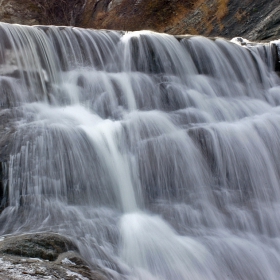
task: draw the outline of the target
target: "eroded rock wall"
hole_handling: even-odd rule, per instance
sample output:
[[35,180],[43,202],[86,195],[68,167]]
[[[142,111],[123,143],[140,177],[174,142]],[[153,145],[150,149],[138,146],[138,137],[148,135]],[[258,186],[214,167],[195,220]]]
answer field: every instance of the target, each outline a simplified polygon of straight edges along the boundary
[[251,40],[261,40],[277,38],[280,36],[280,13],[279,0],[272,0],[268,2],[264,0],[246,0],[242,1],[236,0],[155,0],[92,0],[78,1],[73,7],[73,14],[77,13],[75,19],[62,22],[61,13],[52,12],[48,17],[42,9],[38,8],[38,0],[0,0],[0,20],[5,22],[34,25],[39,24],[70,25],[71,23],[77,26],[88,28],[106,29],[129,30],[133,31],[146,29],[173,34],[198,34],[206,36],[221,36],[231,38],[237,36],[243,36]]
[[278,38],[280,35],[280,9],[278,0],[273,0],[269,2],[261,0],[245,0],[241,2],[238,0],[201,0],[197,1],[191,0],[157,0],[153,1],[145,0],[88,0],[84,14],[80,20],[80,27],[128,30],[133,30],[150,29],[155,31],[164,32],[171,34],[198,34],[206,36],[221,36],[231,38],[237,36],[244,36],[251,40],[263,40],[273,38]]

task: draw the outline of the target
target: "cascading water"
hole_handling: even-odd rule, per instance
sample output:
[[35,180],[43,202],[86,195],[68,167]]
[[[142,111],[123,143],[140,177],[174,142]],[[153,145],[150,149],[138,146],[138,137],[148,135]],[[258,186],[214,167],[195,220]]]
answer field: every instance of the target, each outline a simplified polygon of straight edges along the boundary
[[76,242],[82,255],[92,264],[102,267],[111,279],[208,279],[246,279],[250,280],[279,279],[280,269],[280,159],[280,80],[273,69],[272,46],[267,45],[245,48],[221,39],[210,40],[202,37],[176,38],[163,34],[148,32],[121,32],[86,30],[75,28],[38,26],[30,27],[0,23],[0,120],[1,168],[2,172],[0,230],[2,234],[44,231],[53,231],[69,236]]

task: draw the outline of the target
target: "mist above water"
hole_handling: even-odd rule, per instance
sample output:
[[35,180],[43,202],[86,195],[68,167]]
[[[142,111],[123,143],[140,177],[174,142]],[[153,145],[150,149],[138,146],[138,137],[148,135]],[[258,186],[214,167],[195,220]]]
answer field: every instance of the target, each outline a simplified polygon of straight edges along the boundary
[[179,40],[172,36],[145,31],[139,32],[121,32],[86,30],[76,28],[41,26],[29,27],[0,23],[0,122],[2,130],[0,134],[2,170],[2,212],[0,216],[0,233],[5,234],[44,231],[56,232],[69,236],[76,242],[83,257],[93,265],[101,266],[112,279],[179,279],[249,279],[279,279],[280,267],[280,188],[279,184],[280,168],[280,81],[274,70],[274,44],[241,46],[221,39],[210,40],[202,37],[187,37]]

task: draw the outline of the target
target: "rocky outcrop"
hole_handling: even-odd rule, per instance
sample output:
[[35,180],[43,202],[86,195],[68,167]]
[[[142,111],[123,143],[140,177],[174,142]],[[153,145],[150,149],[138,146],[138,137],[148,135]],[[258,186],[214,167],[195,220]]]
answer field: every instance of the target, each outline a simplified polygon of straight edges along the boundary
[[38,16],[40,12],[38,8],[34,3],[34,1],[16,0],[0,0],[0,21],[6,22],[9,23],[15,23],[19,24],[32,25],[39,24]]
[[189,34],[209,36],[221,36],[229,38],[237,36],[243,36],[251,40],[261,40],[278,38],[280,35],[280,25],[279,0],[272,0],[268,2],[264,0],[246,0],[242,1],[236,0],[152,0],[75,0],[67,1],[70,8],[65,6],[66,1],[48,1],[47,9],[42,9],[42,3],[47,3],[40,0],[0,0],[0,20],[4,22],[26,24],[37,24],[74,25],[87,28],[129,30],[133,31],[146,29],[173,34]]
[[254,40],[255,39],[260,39],[262,40],[276,38],[274,39],[279,39],[280,37],[280,6],[278,6],[269,13],[264,17],[263,15],[262,17],[263,19],[258,22],[251,27],[246,35],[248,39]]
[[0,279],[10,280],[11,279],[16,280],[18,279],[23,280],[56,279],[75,280],[73,279],[84,280],[105,280],[109,278],[105,274],[99,267],[90,268],[87,262],[80,255],[76,246],[70,239],[55,233],[38,233],[36,234],[29,234],[16,236],[4,237],[0,238]]
[[84,14],[81,18],[80,26],[85,27],[96,28],[130,30],[150,29],[171,34],[189,34],[209,36],[220,36],[230,38],[237,36],[243,36],[251,40],[262,40],[276,38],[280,37],[280,24],[279,1],[273,0],[269,2],[262,0],[258,0],[254,1],[250,0],[241,1],[237,0],[206,0],[202,1],[184,0],[157,0],[153,1],[145,0],[88,0]]

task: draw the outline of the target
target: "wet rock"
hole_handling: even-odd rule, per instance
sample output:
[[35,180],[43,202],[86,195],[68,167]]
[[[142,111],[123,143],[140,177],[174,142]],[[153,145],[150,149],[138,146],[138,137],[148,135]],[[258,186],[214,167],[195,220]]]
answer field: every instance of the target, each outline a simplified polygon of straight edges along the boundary
[[0,243],[0,253],[15,255],[23,257],[39,258],[42,259],[52,261],[56,260],[59,254],[72,250],[76,251],[78,250],[71,240],[58,234],[52,233],[41,233],[39,234],[29,234],[6,238],[4,242]]
[[103,280],[107,279],[107,277],[103,271],[98,267],[96,266],[92,269],[91,270],[87,262],[76,252],[72,251],[67,252],[59,255],[59,256],[55,262],[57,265],[61,265],[65,268],[69,269],[73,272],[82,275],[87,278],[90,279]]
[[53,280],[57,279],[74,280],[104,280],[109,279],[100,272],[96,271],[92,271],[88,266],[72,265],[61,263],[60,264],[39,259],[26,258],[22,258],[17,256],[7,255],[0,255],[0,280],[36,280],[49,279]]
[[8,164],[9,158],[11,151],[13,132],[14,134],[13,119],[14,117],[10,109],[4,109],[6,105],[0,104],[4,106],[0,109],[0,214],[7,205],[8,205],[9,201],[8,192]]
[[71,265],[69,266],[76,265],[86,266],[88,265],[86,261],[83,259],[82,258],[77,252],[73,251],[67,251],[67,252],[60,254],[56,260],[55,259],[55,263],[59,264],[63,263],[61,264]]
[[11,280],[9,279],[18,280],[16,279],[25,280],[53,279],[78,280],[104,280],[108,279],[105,272],[100,267],[90,267],[88,263],[83,259],[74,243],[69,239],[56,233],[38,233],[36,234],[27,234],[15,236],[4,237],[0,239],[0,279]]
[[7,164],[8,163],[0,162],[0,213],[7,207],[9,199],[8,198],[8,191],[6,187],[7,185],[6,183],[7,179],[5,177],[5,173],[4,169],[6,168]]

